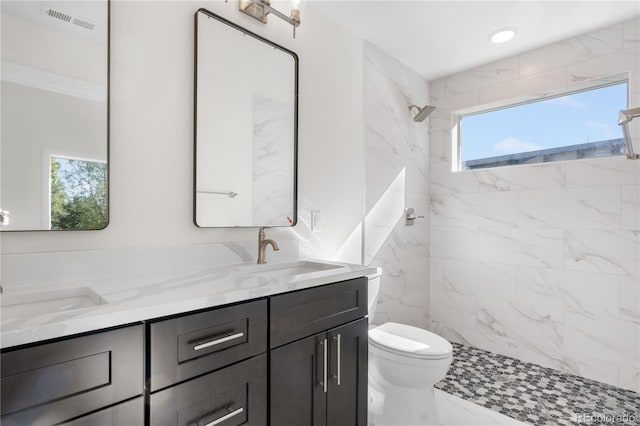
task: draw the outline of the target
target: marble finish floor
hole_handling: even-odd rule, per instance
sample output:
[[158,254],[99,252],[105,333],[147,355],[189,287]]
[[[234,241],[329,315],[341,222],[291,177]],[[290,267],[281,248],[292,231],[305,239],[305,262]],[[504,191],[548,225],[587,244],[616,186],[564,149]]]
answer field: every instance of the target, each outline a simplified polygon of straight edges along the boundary
[[527,424],[519,421],[507,416],[437,389],[435,391],[435,398],[442,426],[530,426]]
[[[529,426],[531,425],[519,421],[494,411],[445,392],[437,389],[435,391],[435,401],[438,408],[440,420],[440,426]],[[378,401],[385,398],[369,386],[369,411],[368,426],[382,426],[373,419],[376,416],[374,411]],[[394,426],[408,426],[399,424],[392,425]]]
[[[436,388],[463,399],[517,420],[535,425],[582,425],[587,424],[632,425],[640,426],[640,394],[555,370],[501,355],[453,343],[454,347],[454,361],[445,379],[436,385]],[[598,416],[593,419],[586,416]]]

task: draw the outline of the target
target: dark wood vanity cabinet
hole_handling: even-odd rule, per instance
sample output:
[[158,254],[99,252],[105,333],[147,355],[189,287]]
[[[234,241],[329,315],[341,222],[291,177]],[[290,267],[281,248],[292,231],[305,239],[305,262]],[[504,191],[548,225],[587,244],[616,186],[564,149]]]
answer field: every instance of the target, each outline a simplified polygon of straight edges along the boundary
[[365,426],[367,417],[367,318],[359,320],[331,330],[294,342],[271,351],[271,426],[295,425],[332,426]]
[[367,284],[366,277],[283,294],[264,299],[148,323],[150,357],[149,376],[149,425],[156,426],[216,425],[295,426],[365,426],[367,389]]
[[[366,318],[367,288],[366,278],[354,280],[276,296],[271,299],[271,341],[287,343],[271,350],[271,376],[270,387],[271,409],[270,421],[272,426],[298,425],[303,426],[365,426],[367,422],[367,410],[368,322]],[[316,333],[299,339],[301,330],[307,330]]]
[[214,309],[149,323],[150,374],[148,383],[149,397],[149,424],[153,426],[233,425],[264,426],[267,422],[267,352],[267,300],[263,299]]
[[16,348],[3,350],[1,356],[1,425],[134,426],[141,425],[164,426],[237,426],[365,426],[367,419],[367,278],[358,278],[241,303],[149,321],[144,323]]
[[[143,394],[144,327],[141,324],[27,347],[3,351],[1,356],[0,405],[2,425],[51,425],[66,422],[72,425],[92,424],[81,417],[88,414],[99,420],[101,425],[138,424],[143,418],[143,398],[134,398]],[[133,400],[122,407],[115,405],[127,400]],[[106,407],[113,407],[104,412],[97,411]]]

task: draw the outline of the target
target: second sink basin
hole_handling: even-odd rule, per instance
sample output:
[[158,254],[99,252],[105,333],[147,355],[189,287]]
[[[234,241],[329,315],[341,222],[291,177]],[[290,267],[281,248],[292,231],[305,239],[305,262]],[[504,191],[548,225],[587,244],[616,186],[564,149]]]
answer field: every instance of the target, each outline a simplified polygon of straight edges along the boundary
[[53,314],[66,311],[105,304],[106,300],[99,295],[89,287],[75,287],[77,288],[54,289],[44,289],[37,291],[32,290],[28,291],[19,291],[7,290],[0,299],[1,303],[3,321],[6,319],[19,317],[24,318],[31,318],[45,314]]

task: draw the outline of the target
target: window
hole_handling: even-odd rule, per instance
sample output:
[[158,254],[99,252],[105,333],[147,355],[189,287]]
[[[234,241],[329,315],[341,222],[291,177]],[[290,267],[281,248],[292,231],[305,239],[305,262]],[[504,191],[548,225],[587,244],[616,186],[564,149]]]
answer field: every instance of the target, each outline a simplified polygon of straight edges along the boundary
[[51,155],[50,160],[50,229],[57,230],[81,229],[88,230],[103,229],[108,223],[107,211],[107,162],[56,156]]
[[627,108],[627,99],[628,83],[624,81],[613,84],[546,98],[536,101],[507,106],[495,109],[462,115],[459,122],[459,154],[461,169],[466,170],[513,165],[621,155],[625,154],[625,149],[622,131],[617,124],[618,112]]

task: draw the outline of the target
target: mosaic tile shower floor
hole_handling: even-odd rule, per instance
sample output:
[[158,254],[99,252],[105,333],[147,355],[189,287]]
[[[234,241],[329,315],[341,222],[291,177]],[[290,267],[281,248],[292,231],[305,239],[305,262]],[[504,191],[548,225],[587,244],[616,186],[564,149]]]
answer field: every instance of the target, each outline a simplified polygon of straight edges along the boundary
[[[435,387],[451,394],[518,420],[535,425],[582,425],[586,424],[631,425],[640,426],[640,394],[580,377],[562,373],[555,370],[490,352],[453,343],[454,347],[454,360],[447,376]],[[603,417],[588,419],[580,416],[581,415],[606,415]]]

